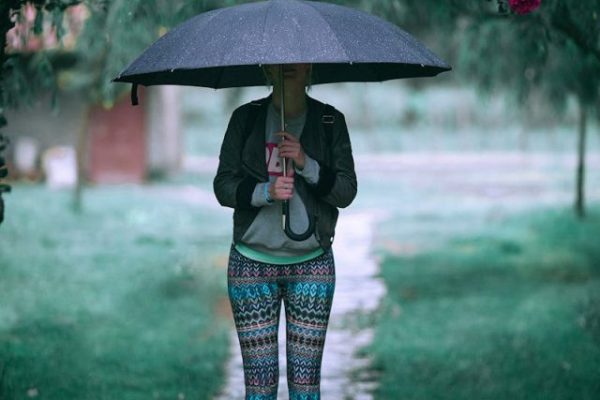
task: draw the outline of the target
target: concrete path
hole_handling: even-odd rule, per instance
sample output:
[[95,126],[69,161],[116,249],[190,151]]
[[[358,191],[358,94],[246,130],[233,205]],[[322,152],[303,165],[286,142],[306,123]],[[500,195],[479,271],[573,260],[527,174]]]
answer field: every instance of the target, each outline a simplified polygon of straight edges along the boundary
[[[323,400],[365,400],[372,399],[371,393],[377,384],[368,372],[369,359],[359,357],[356,353],[360,348],[370,343],[373,335],[372,328],[359,329],[352,325],[352,316],[356,313],[369,313],[375,310],[385,290],[382,281],[377,277],[378,265],[373,258],[371,251],[374,224],[379,217],[369,212],[361,212],[353,213],[343,209],[338,224],[334,250],[336,262],[336,286],[332,311],[325,345],[322,369],[321,391]],[[244,382],[241,356],[237,336],[232,324],[231,336],[230,359],[227,366],[227,375],[225,387],[216,400],[244,400]],[[285,326],[282,306],[279,334],[280,373],[279,392],[278,400],[288,400],[286,377],[285,342]]]

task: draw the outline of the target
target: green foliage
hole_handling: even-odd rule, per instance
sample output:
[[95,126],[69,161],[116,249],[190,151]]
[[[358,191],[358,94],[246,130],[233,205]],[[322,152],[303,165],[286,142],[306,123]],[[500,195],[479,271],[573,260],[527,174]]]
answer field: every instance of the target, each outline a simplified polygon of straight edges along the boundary
[[[129,88],[125,85],[111,83],[112,79],[138,54],[171,27],[196,14],[214,8],[235,4],[235,1],[184,1],[154,0],[150,1],[134,0],[3,0],[0,5],[0,129],[7,124],[3,114],[5,107],[16,107],[31,102],[39,93],[51,91],[55,100],[59,78],[63,89],[78,89],[89,95],[88,101],[110,107],[119,95]],[[62,51],[39,51],[32,54],[6,54],[6,34],[21,17],[21,13],[25,4],[33,4],[37,11],[32,30],[33,35],[42,35],[45,21],[48,17],[59,41],[65,35],[64,14],[66,9],[82,2],[90,9],[90,16],[79,39],[75,56],[65,57]]]
[[[470,25],[465,32],[464,45],[459,50],[459,59],[457,64],[463,68],[462,73],[478,80],[481,89],[489,93],[501,86],[513,88],[519,100],[524,100],[532,89],[540,86],[548,58],[548,43],[544,40],[537,40],[544,37],[544,27],[538,24],[524,23],[520,20],[508,21],[494,19],[486,24],[478,25]],[[506,35],[507,24],[514,31],[514,35]],[[515,41],[516,36],[521,39]]]
[[[7,32],[15,25],[15,21],[19,19],[22,8],[28,2],[24,0],[3,0],[0,4],[0,129],[6,126],[7,122],[3,111],[8,107],[16,107],[24,101],[27,102],[42,90],[51,90],[55,95],[56,91],[56,73],[49,56],[46,52],[41,52],[32,56],[24,56],[16,55],[6,56],[6,44]],[[33,33],[37,35],[41,34],[46,12],[51,16],[51,24],[54,28],[59,40],[64,35],[63,19],[64,11],[69,7],[80,2],[79,0],[34,0],[29,3],[33,3],[38,11],[33,26]],[[10,191],[10,186],[3,184],[0,178],[0,224],[3,220],[4,206],[1,194]],[[2,149],[0,149],[0,170],[6,168],[2,154]],[[0,144],[5,140],[0,131]]]
[[5,93],[5,105],[8,107],[17,108],[23,104],[28,104],[42,90],[56,91],[56,87],[55,70],[51,60],[52,54],[47,52],[39,52],[17,57],[13,57],[9,58],[5,65],[8,69],[7,80],[4,87]]
[[[553,104],[562,106],[565,98],[556,94],[567,92],[581,96],[588,105],[599,101],[597,78],[600,61],[599,29],[600,3],[594,0],[571,2],[560,0],[543,0],[540,8],[530,15],[499,14],[496,1],[474,0],[453,0],[442,2],[430,0],[337,0],[338,3],[364,9],[394,22],[423,39],[437,52],[454,65],[456,74],[470,83],[477,83],[484,91],[491,92],[497,88],[511,88],[519,100],[525,99],[532,90],[542,90]],[[89,88],[90,100],[110,106],[119,95],[128,89],[126,85],[110,83],[112,79],[142,51],[168,29],[198,13],[212,9],[247,2],[232,0],[221,1],[209,0],[191,2],[182,0],[123,1],[119,0],[84,0],[91,12],[77,49],[81,62],[66,77],[66,82],[74,86]],[[80,1],[74,0],[34,0],[34,6],[47,12],[38,14],[33,32],[40,32],[44,17],[50,17],[60,39],[64,31],[62,16],[64,10]],[[33,82],[28,90],[18,85],[18,91],[1,97],[11,99],[10,104],[18,104],[19,95],[26,97],[38,87],[43,91],[54,86],[43,80]],[[25,0],[4,1],[0,12],[5,12],[10,8],[18,10]],[[22,66],[23,70],[15,73],[18,80],[31,68],[21,62],[12,64]],[[42,67],[36,75],[55,76],[54,70]],[[1,27],[4,33],[13,25],[5,18]]]
[[454,66],[453,73],[467,84],[475,84],[489,95],[498,89],[509,89],[520,102],[535,91],[558,109],[564,109],[565,94],[573,94],[589,106],[600,102],[600,2],[593,0],[570,1],[562,0],[542,0],[540,8],[527,15],[506,14],[498,13],[497,1],[473,0],[453,0],[441,2],[434,0],[352,0],[339,2],[361,7],[394,22],[427,42],[429,46]]
[[[75,65],[60,65],[58,69],[54,64],[55,58],[45,51],[38,52],[35,56],[19,54],[7,56],[4,52],[6,42],[2,42],[2,55],[0,59],[3,74],[0,78],[0,111],[3,106],[15,107],[28,102],[38,93],[50,90],[56,90],[59,73],[62,78],[61,83],[68,89],[80,89],[89,94],[89,102],[110,106],[121,93],[127,89],[126,85],[111,83],[112,79],[143,50],[170,28],[194,15],[214,8],[236,4],[233,0],[222,1],[210,0],[190,2],[183,0],[170,1],[164,0],[143,1],[139,0],[31,0],[38,11],[32,28],[33,34],[40,35],[46,19],[50,20],[51,25],[55,30],[59,41],[65,35],[64,13],[67,8],[83,2],[91,12],[83,32],[78,40],[76,56],[80,61]],[[0,35],[6,40],[6,32],[14,26],[11,15],[19,19],[25,0],[13,0],[0,4]]]
[[58,400],[122,399],[127,400],[162,398],[210,399],[223,381],[222,367],[228,356],[228,326],[218,313],[220,300],[226,299],[225,268],[216,265],[216,260],[228,251],[226,214],[194,205],[182,199],[174,189],[164,186],[147,190],[119,187],[92,188],[88,190],[87,213],[78,216],[69,211],[69,191],[50,191],[42,186],[20,185],[8,199],[11,214],[0,232],[0,383],[0,399],[28,399],[33,391],[39,393],[39,398]]
[[111,79],[117,75],[120,68],[130,60],[133,54],[141,52],[147,44],[158,37],[158,23],[153,15],[160,15],[162,10],[143,9],[149,3],[139,0],[121,1],[107,2],[92,6],[91,15],[78,42],[78,51],[82,58],[77,73],[89,76],[81,81],[88,83],[90,87],[90,100],[94,103],[105,103],[110,105],[124,88],[110,83]]
[[388,290],[377,321],[376,336],[367,352],[375,356],[374,367],[381,379],[376,399],[497,399],[516,398],[539,399],[593,398],[600,388],[595,372],[600,366],[600,295],[600,248],[596,245],[600,232],[600,210],[595,208],[584,225],[566,211],[548,210],[513,216],[504,222],[486,226],[483,233],[470,231],[435,249],[413,255],[386,257],[381,271]]
[[75,73],[87,75],[87,78],[78,79],[91,85],[90,93],[91,101],[110,107],[123,92],[129,90],[129,85],[111,83],[113,79],[146,48],[172,27],[204,11],[239,3],[233,0],[223,1],[209,1],[191,2],[183,0],[170,1],[166,0],[132,0],[128,1],[106,0],[100,3],[90,2],[91,15],[78,42],[78,51],[82,60]]

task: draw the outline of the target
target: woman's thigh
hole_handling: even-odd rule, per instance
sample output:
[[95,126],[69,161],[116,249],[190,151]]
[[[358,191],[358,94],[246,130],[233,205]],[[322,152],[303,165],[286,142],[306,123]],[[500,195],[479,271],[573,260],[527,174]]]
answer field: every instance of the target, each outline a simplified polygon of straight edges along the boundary
[[321,256],[308,262],[296,265],[291,269],[285,289],[284,301],[286,310],[287,351],[288,367],[288,379],[294,383],[312,385],[318,384],[320,377],[320,369],[325,338],[335,287],[335,267],[332,253],[329,251]]
[[228,292],[241,350],[244,366],[245,384],[252,394],[255,387],[258,393],[269,394],[276,393],[278,378],[278,327],[281,299],[281,291],[277,284],[276,277],[271,274],[267,265],[250,260],[232,249],[230,256],[228,268]]

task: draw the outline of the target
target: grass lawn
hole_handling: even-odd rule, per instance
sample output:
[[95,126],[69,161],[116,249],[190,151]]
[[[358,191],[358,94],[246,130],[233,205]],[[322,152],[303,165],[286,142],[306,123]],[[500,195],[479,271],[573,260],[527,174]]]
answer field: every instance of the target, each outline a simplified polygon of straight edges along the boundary
[[209,399],[223,382],[223,364],[228,355],[227,326],[218,315],[218,302],[225,294],[226,275],[219,258],[228,250],[224,246],[230,233],[227,217],[223,213],[177,197],[169,187],[104,187],[85,190],[84,212],[78,216],[69,210],[70,192],[47,191],[43,186],[19,184],[6,198],[7,219],[0,229],[0,399],[50,399],[54,400],[83,399]]
[[[598,399],[600,392],[600,207],[595,205],[584,222],[578,222],[569,210],[558,211],[554,209],[517,213],[501,219],[489,221],[485,226],[471,225],[466,215],[454,224],[464,225],[459,234],[447,234],[424,249],[399,247],[395,254],[388,253],[383,259],[381,274],[386,284],[388,293],[376,318],[376,336],[368,352],[374,355],[374,368],[380,379],[376,399],[430,400],[515,399]],[[427,232],[417,232],[422,240]]]

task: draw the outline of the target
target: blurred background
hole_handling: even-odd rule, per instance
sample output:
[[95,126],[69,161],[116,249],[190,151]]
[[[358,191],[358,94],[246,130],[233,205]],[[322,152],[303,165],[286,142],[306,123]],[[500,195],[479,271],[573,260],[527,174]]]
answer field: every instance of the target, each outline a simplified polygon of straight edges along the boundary
[[[600,390],[600,6],[595,0],[448,0],[340,0],[331,2],[362,9],[400,25],[454,67],[438,77],[376,83],[313,85],[308,94],[343,111],[350,130],[359,184],[357,200],[342,212],[334,246],[338,281],[324,358],[322,386],[325,399],[596,399]],[[244,102],[269,95],[269,87],[218,90],[168,86],[141,89],[139,107],[130,106],[129,86],[109,82],[144,49],[172,27],[198,13],[244,1],[129,0],[2,0],[0,7],[0,135],[0,179],[5,221],[0,226],[0,399],[242,399],[243,379],[227,295],[226,268],[232,232],[231,211],[219,206],[211,190],[220,145],[231,112]]]

